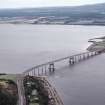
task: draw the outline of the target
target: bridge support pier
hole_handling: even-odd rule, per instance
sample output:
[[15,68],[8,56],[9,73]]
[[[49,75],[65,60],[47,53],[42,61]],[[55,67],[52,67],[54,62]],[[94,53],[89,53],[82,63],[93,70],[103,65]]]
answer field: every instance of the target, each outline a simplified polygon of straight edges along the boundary
[[97,55],[97,52],[95,52],[95,55]]
[[81,54],[80,56],[80,61],[84,60],[83,59],[83,56]]
[[87,56],[88,59],[90,57],[88,53]]
[[55,70],[54,63],[50,63],[52,64],[49,64],[49,70],[50,72],[54,72]]
[[81,61],[81,55],[79,55],[78,58],[79,60],[77,61]]
[[45,67],[45,75],[47,75],[46,66]]
[[40,74],[39,70],[40,72],[40,69],[38,67],[38,71],[37,75],[39,76]]
[[34,76],[36,75],[35,68],[33,72]]
[[85,60],[85,55],[83,55],[83,60]]
[[70,57],[69,62],[70,65],[74,64],[75,62],[73,57]]

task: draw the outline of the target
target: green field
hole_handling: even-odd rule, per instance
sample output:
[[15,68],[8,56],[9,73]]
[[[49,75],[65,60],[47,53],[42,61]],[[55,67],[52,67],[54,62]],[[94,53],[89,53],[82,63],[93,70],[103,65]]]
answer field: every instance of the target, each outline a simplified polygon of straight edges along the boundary
[[9,74],[5,75],[0,75],[0,79],[7,79],[11,80],[16,81],[16,75],[14,74]]

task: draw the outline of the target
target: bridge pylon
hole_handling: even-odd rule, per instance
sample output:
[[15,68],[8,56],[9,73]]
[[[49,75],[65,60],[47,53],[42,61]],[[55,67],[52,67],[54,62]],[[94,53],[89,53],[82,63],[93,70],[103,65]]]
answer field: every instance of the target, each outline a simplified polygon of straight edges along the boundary
[[55,68],[54,63],[50,63],[49,66],[49,70],[50,72],[54,72],[55,70]]
[[72,65],[75,63],[74,57],[70,57],[69,60],[69,64]]

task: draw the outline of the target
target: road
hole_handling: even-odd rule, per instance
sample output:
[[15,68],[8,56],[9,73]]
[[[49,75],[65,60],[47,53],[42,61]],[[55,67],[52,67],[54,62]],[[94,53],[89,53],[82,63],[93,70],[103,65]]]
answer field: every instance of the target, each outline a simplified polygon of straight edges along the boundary
[[18,89],[19,101],[18,100],[19,105],[26,105],[25,93],[23,83],[23,79],[22,75],[17,75],[17,83]]

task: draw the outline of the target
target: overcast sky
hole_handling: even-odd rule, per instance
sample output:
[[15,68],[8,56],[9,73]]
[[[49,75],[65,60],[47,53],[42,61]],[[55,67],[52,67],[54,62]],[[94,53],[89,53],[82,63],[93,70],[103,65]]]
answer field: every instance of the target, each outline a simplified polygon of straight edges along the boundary
[[32,7],[39,7],[54,6],[70,6],[81,5],[88,4],[101,3],[105,2],[105,0],[0,0],[0,8],[17,8]]

